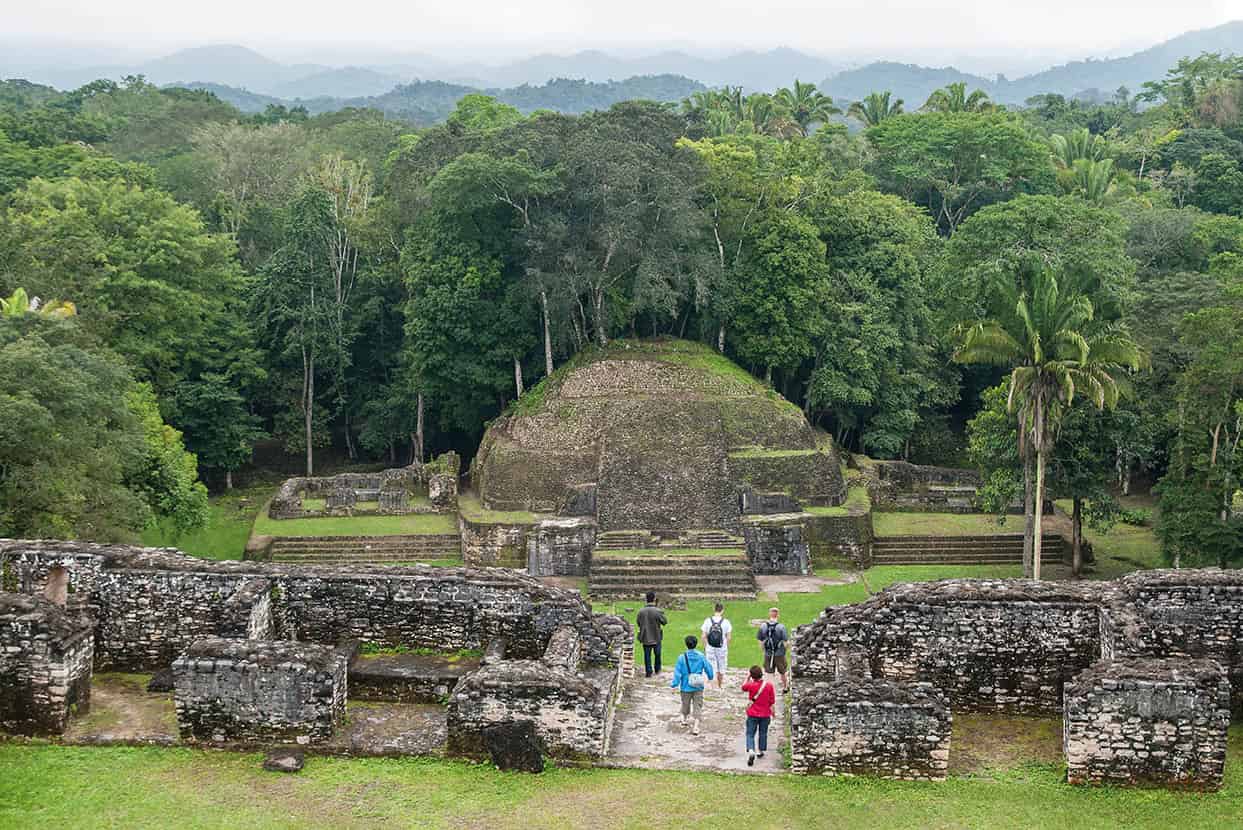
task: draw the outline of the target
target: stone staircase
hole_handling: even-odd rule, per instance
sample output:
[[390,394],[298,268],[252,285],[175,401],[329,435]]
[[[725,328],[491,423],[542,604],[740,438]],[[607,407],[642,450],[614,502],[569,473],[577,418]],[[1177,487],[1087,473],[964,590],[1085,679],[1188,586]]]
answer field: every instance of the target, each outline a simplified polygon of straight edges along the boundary
[[355,564],[375,564],[424,561],[436,559],[459,559],[461,555],[461,540],[457,534],[429,534],[419,535],[356,537],[278,537],[272,540],[270,548],[271,561],[292,563],[344,565]]
[[623,530],[619,531],[610,531],[598,534],[595,549],[604,551],[654,548],[658,546],[660,539],[649,531],[641,530]]
[[593,557],[589,579],[589,594],[593,600],[641,600],[648,589],[661,596],[675,595],[690,600],[738,599],[755,600],[756,585],[746,553],[726,551],[694,554],[607,555]]
[[[875,538],[872,543],[872,561],[874,565],[919,564],[952,564],[973,565],[1022,564],[1023,539],[1022,535],[998,534],[974,536],[899,536]],[[1062,562],[1064,551],[1064,540],[1060,535],[1046,534],[1043,538],[1041,562],[1045,564],[1056,564]]]
[[622,530],[609,531],[598,534],[596,542],[596,550],[607,551],[665,548],[678,548],[724,550],[745,550],[745,543],[743,539],[729,534],[721,530],[705,529],[672,531]]

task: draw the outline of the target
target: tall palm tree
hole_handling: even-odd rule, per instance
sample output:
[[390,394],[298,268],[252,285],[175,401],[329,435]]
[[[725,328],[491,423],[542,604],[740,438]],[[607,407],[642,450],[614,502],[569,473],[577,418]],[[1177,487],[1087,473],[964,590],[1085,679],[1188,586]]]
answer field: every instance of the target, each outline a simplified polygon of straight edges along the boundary
[[754,132],[780,138],[789,138],[801,132],[802,128],[794,118],[790,111],[778,97],[762,93],[755,93],[747,97],[743,103],[743,116],[742,121],[750,123]]
[[965,82],[954,82],[943,88],[934,91],[923,106],[923,110],[938,112],[987,112],[996,108],[985,91],[977,89],[967,95]]
[[1091,134],[1087,128],[1082,128],[1066,135],[1056,134],[1050,136],[1049,141],[1054,153],[1054,159],[1057,166],[1063,169],[1071,169],[1075,162],[1082,159],[1096,161],[1104,158],[1107,147],[1106,141],[1101,137]]
[[1120,391],[1116,374],[1124,368],[1139,369],[1142,360],[1140,350],[1119,323],[1098,317],[1092,298],[1101,291],[1097,279],[1077,273],[1059,276],[1039,263],[1028,263],[1021,269],[1018,280],[1002,276],[994,286],[996,314],[991,318],[967,324],[960,329],[961,342],[953,358],[959,363],[1000,365],[1011,368],[1008,408],[1017,411],[1025,466],[1035,456],[1034,514],[1031,518],[1032,576],[1039,580],[1046,462],[1056,439],[1058,420],[1079,393],[1086,394],[1098,409],[1115,406]]
[[30,298],[25,289],[18,287],[8,298],[0,297],[0,316],[17,317],[30,313],[34,313],[46,317],[63,318],[76,315],[76,308],[73,302],[54,300],[43,303],[38,297]]
[[889,117],[903,113],[904,103],[902,99],[897,99],[891,102],[891,92],[887,90],[882,93],[871,93],[862,100],[853,102],[850,106],[847,114],[861,122],[868,127],[876,126]]
[[1070,171],[1070,181],[1073,192],[1078,193],[1087,201],[1100,205],[1114,193],[1117,174],[1113,160],[1108,158],[1093,160],[1085,158],[1079,158],[1074,161]]
[[841,110],[834,105],[832,98],[820,92],[814,83],[804,83],[796,79],[792,88],[783,88],[776,91],[775,98],[789,113],[789,117],[798,126],[799,132],[806,137],[812,124],[825,123],[832,115],[840,114]]

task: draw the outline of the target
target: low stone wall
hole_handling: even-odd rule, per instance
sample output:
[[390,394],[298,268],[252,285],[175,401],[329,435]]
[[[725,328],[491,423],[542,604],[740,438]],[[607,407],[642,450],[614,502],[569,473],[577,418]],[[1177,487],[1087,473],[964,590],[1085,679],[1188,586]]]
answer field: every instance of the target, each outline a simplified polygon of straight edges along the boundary
[[527,572],[535,576],[587,576],[590,571],[592,555],[596,543],[597,525],[594,518],[577,517],[542,520],[527,538]]
[[211,743],[272,741],[304,744],[326,740],[344,717],[347,689],[347,657],[335,648],[307,643],[208,638],[195,643],[173,663],[175,702],[179,730],[183,739]]
[[[101,668],[138,672],[166,667],[195,641],[229,631],[240,635],[239,616],[228,622],[222,613],[230,598],[238,597],[239,615],[255,579],[269,581],[270,616],[275,637],[332,645],[351,639],[384,647],[430,647],[438,650],[481,649],[495,637],[507,638],[511,655],[532,659],[541,656],[552,633],[561,624],[573,625],[582,638],[585,663],[611,664],[613,638],[619,635],[613,618],[594,614],[578,592],[552,588],[519,572],[497,569],[379,566],[334,567],[250,562],[219,562],[193,558],[175,551],[79,543],[0,540],[0,557],[19,573],[43,568],[44,558],[62,562],[71,554],[90,575],[89,603],[97,618],[96,659]],[[256,590],[250,610],[259,628],[263,625],[262,592]]]
[[[422,512],[451,513],[457,511],[460,459],[456,453],[449,452],[425,464],[412,464],[405,467],[387,469],[373,473],[344,473],[333,476],[297,477],[284,481],[268,506],[269,518],[284,519],[342,514],[401,514]],[[321,510],[305,509],[303,502],[304,496],[325,498],[325,508]],[[378,504],[375,510],[358,511],[355,506],[361,495]],[[419,508],[409,506],[411,496],[427,496],[430,504]]]
[[929,685],[908,687],[884,681],[849,678],[837,680],[803,681],[795,683],[791,700],[791,768],[796,772],[836,776],[868,775],[901,780],[944,780],[948,766],[951,732],[951,715],[946,703]]
[[93,641],[90,619],[69,615],[60,606],[41,598],[19,594],[0,592],[0,730],[18,734],[62,734],[72,713],[89,711],[93,655]]
[[475,521],[460,515],[459,524],[463,562],[470,567],[494,567],[525,568],[528,563],[528,539],[535,531],[535,525],[527,523],[494,523]]
[[438,655],[395,654],[391,655],[358,655],[351,659],[348,678],[350,700],[357,700],[432,704],[445,702],[461,677],[477,669],[480,664],[479,658]]
[[815,622],[797,629],[793,670],[796,676],[816,677],[832,675],[841,647],[864,653],[874,677],[906,684],[932,683],[956,709],[1019,713],[1060,711],[1063,684],[1101,657],[1100,585],[1048,583],[1025,580],[961,580],[893,585],[864,603],[827,609]]
[[607,749],[613,710],[621,689],[622,659],[622,637],[615,642],[615,666],[603,667],[580,666],[582,646],[576,631],[566,626],[556,630],[541,660],[487,659],[481,667],[458,682],[449,701],[447,720],[447,751],[454,755],[476,758],[487,757],[483,733],[488,726],[518,721],[531,721],[547,755],[565,761],[587,761],[602,758]]
[[1233,689],[1233,705],[1236,712],[1243,713],[1243,570],[1196,569],[1138,572],[1116,581],[1116,598],[1108,609],[1116,635],[1116,651],[1119,657],[1130,656],[1205,658],[1216,660],[1226,672]]
[[1138,659],[1102,661],[1076,677],[1067,687],[1063,720],[1063,740],[1070,784],[1152,785],[1194,789],[1217,789],[1221,785],[1227,749],[1227,732],[1230,721],[1230,685],[1219,664],[1209,659]]
[[871,511],[863,510],[857,513],[838,516],[810,514],[804,523],[810,558],[813,567],[822,566],[836,567],[845,566],[861,570],[871,567],[873,531]]

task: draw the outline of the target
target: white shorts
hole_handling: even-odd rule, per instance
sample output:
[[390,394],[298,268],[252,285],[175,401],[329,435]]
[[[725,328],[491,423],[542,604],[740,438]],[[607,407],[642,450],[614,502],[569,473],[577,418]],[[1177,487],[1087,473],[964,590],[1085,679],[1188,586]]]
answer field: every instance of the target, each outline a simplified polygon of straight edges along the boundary
[[712,667],[718,677],[726,670],[728,663],[728,646],[719,647],[705,646],[705,655],[708,662]]

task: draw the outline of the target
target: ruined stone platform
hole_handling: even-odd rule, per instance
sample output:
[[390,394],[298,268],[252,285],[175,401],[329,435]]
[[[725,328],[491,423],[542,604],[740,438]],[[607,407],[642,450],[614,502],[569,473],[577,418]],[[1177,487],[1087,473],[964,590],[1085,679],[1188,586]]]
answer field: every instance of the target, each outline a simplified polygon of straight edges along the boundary
[[785,772],[782,748],[786,741],[784,708],[786,703],[777,680],[777,700],[769,733],[769,750],[763,759],[757,758],[753,768],[746,765],[745,726],[748,697],[740,688],[747,675],[744,669],[732,669],[726,672],[724,688],[717,689],[714,681],[705,692],[701,735],[693,736],[689,727],[680,726],[680,695],[668,686],[673,674],[669,669],[656,678],[635,677],[627,681],[621,703],[616,712],[611,744],[605,763],[614,766],[660,769],[688,769],[742,773],[773,774]]

